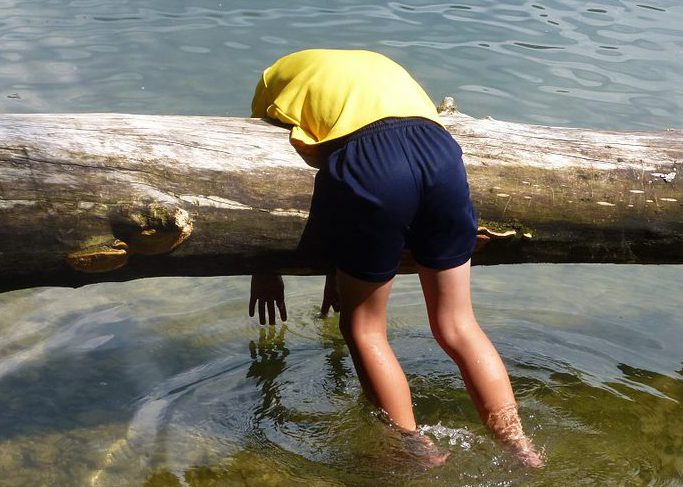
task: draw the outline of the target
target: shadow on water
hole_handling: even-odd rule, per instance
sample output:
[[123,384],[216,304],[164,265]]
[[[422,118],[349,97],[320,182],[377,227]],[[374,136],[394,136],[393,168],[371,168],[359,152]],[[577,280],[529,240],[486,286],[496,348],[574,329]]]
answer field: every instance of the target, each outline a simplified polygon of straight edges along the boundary
[[[116,305],[90,309],[85,317],[82,312],[65,315],[51,325],[55,333],[22,351],[3,359],[0,370],[0,439],[37,432],[60,432],[131,420],[136,400],[147,393],[149,385],[208,360],[214,355],[212,351],[189,340],[173,339],[160,330],[157,338],[135,331],[135,323],[119,315],[123,305]],[[96,334],[91,339],[93,328],[106,325],[105,335]],[[163,336],[163,348],[149,347],[149,342],[155,342]],[[33,418],[30,422],[22,421],[28,414]]]

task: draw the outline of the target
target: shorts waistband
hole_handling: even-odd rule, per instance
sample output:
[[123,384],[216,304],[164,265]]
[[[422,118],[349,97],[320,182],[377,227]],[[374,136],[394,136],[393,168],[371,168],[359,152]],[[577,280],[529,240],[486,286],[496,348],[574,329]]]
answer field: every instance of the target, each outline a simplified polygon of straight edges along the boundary
[[394,128],[422,125],[437,125],[434,121],[421,117],[388,117],[368,124],[347,136],[346,141],[351,140],[383,131]]

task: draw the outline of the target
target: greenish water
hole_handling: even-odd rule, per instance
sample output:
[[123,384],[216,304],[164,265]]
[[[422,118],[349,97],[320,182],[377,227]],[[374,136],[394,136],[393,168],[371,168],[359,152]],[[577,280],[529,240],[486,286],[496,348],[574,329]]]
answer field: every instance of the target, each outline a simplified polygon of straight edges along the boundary
[[[391,340],[413,387],[417,419],[441,447],[453,453],[445,466],[426,471],[405,456],[399,440],[386,429],[363,397],[334,318],[317,318],[322,278],[286,278],[289,323],[263,328],[247,317],[248,277],[155,279],[90,286],[79,289],[40,288],[0,294],[0,485],[193,486],[369,486],[384,485],[683,486],[683,327],[681,266],[521,266],[475,268],[472,283],[477,316],[508,365],[527,430],[545,451],[547,467],[534,473],[516,466],[482,428],[459,375],[431,338],[416,277],[402,275],[396,283],[389,312]],[[425,2],[312,2],[182,1],[0,0],[0,112],[105,111],[246,116],[253,86],[262,68],[286,52],[313,46],[369,48],[391,55],[414,73],[436,100],[453,94],[466,114],[545,124],[644,129],[680,128],[683,117],[683,7],[676,1],[539,1],[431,3]]]
[[457,372],[431,339],[416,276],[399,277],[390,308],[390,335],[412,385],[419,424],[449,428],[436,442],[454,454],[446,466],[426,471],[406,460],[399,445],[364,400],[334,319],[316,318],[322,278],[290,278],[286,280],[291,316],[287,325],[262,328],[246,317],[249,278],[155,279],[91,286],[80,289],[37,289],[0,295],[3,312],[0,375],[1,485],[487,485],[680,485],[683,468],[683,375],[680,305],[667,294],[681,283],[678,266],[658,267],[658,286],[649,282],[650,268],[633,266],[628,269],[629,285],[624,286],[624,270],[616,266],[528,266],[475,269],[473,289],[478,316],[503,356],[511,374],[527,429],[546,453],[548,465],[542,472],[530,473],[516,466],[484,432]]

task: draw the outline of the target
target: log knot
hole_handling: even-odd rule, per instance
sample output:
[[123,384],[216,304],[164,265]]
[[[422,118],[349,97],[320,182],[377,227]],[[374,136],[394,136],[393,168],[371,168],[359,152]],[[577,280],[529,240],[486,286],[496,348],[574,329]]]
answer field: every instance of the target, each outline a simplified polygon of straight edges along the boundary
[[66,260],[69,266],[78,271],[90,273],[109,272],[121,268],[127,264],[129,255],[127,243],[114,239],[112,241],[86,247],[78,251],[69,254]]
[[154,203],[143,208],[135,209],[120,209],[111,216],[112,239],[93,245],[87,245],[83,248],[69,254],[66,259],[69,266],[79,271],[89,273],[110,272],[126,265],[130,256],[134,254],[147,255],[156,255],[169,253],[179,246],[191,235],[193,226],[191,217],[186,210]]
[[113,236],[127,243],[130,252],[143,255],[156,255],[170,252],[184,242],[192,232],[192,221],[187,210],[175,207],[170,207],[155,203],[142,208],[131,210],[125,209],[118,215],[114,216],[112,223]]

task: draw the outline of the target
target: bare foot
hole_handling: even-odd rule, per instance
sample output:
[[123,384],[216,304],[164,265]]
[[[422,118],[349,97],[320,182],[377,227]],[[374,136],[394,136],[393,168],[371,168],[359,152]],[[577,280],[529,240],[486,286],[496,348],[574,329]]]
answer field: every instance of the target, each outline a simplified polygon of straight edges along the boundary
[[513,452],[518,461],[523,465],[527,467],[536,469],[544,467],[544,461],[529,439],[525,437],[523,440],[516,444],[510,445]]
[[420,432],[415,431],[413,432],[402,432],[405,445],[409,453],[418,459],[418,461],[428,467],[433,467],[443,465],[450,456],[452,452],[441,452],[431,439]]
[[516,404],[511,404],[489,414],[486,424],[498,439],[511,450],[516,457],[524,466],[532,468],[540,468],[544,466],[543,460],[537,451],[532,442],[524,433],[520,419],[518,415]]

